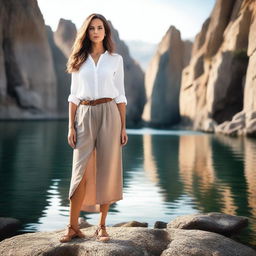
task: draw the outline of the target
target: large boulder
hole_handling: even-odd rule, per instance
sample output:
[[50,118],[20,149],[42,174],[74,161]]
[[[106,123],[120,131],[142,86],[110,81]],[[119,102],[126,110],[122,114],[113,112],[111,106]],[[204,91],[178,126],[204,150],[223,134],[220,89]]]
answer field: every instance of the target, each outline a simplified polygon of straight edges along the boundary
[[0,217],[0,241],[6,238],[17,234],[18,229],[21,228],[22,224],[20,220],[14,218],[8,217]]
[[168,249],[164,250],[161,256],[223,256],[256,256],[256,251],[249,247],[235,241],[231,239],[215,233],[205,231],[197,230],[193,230],[175,229],[173,228],[168,230],[169,236],[172,242],[168,245]]
[[[105,243],[96,241],[94,237],[84,239],[78,238],[72,239],[69,243],[62,244],[58,241],[60,236],[65,235],[63,230],[52,232],[38,232],[29,234],[25,234],[6,239],[0,243],[0,255],[5,256],[9,255],[22,256],[34,255],[69,256],[75,255],[84,256],[92,255],[93,256],[115,256],[113,255],[123,256],[160,255],[163,250],[166,249],[169,242],[167,233],[165,230],[142,228],[144,227],[108,227],[108,232],[111,237],[111,240]],[[92,236],[96,228],[95,226],[81,229],[87,236]]]
[[176,218],[172,221],[167,224],[167,228],[193,229],[195,229],[213,232],[225,235],[230,236],[237,233],[248,225],[248,218],[241,216],[237,216],[216,212],[212,212],[214,213],[200,214],[185,215]]

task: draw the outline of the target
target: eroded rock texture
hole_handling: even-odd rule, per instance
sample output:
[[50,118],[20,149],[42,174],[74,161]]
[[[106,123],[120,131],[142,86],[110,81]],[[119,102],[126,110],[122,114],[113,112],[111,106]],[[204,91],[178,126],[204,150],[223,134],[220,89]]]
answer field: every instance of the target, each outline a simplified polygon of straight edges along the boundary
[[52,116],[56,114],[57,104],[56,98],[57,96],[57,84],[53,61],[48,41],[43,18],[38,6],[37,1],[33,0],[23,0],[19,1],[9,0],[4,0],[0,2],[0,43],[1,41],[0,53],[0,118],[25,118],[33,116]]
[[192,44],[190,41],[183,42],[179,31],[173,26],[171,26],[159,44],[157,50],[146,71],[145,78],[145,82],[147,98],[147,102],[144,109],[142,119],[151,126],[159,127],[178,123],[180,119],[179,110],[179,98],[181,79],[181,74],[184,67],[189,63]]
[[217,0],[213,10],[210,16],[204,23],[200,32],[197,36],[193,45],[192,56],[189,65],[182,71],[182,82],[180,96],[180,111],[183,123],[192,125],[196,129],[211,131],[222,132],[226,134],[246,134],[256,132],[255,119],[255,95],[254,91],[255,85],[255,53],[256,45],[255,41],[256,17],[256,2],[249,0]]

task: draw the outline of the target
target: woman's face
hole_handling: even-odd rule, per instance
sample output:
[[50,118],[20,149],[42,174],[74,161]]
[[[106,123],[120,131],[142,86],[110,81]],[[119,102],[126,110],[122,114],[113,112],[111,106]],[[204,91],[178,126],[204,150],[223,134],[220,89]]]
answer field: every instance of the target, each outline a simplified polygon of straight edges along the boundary
[[89,32],[89,37],[92,42],[97,43],[103,40],[105,36],[105,29],[102,20],[98,18],[96,18],[92,20],[88,28]]

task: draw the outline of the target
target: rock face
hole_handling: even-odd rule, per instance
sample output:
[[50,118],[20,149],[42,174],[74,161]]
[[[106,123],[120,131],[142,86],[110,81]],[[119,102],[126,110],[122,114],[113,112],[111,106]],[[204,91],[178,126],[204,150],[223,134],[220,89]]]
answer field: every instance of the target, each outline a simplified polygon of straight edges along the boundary
[[57,29],[54,33],[54,41],[55,43],[67,58],[69,57],[71,53],[71,49],[75,39],[77,31],[75,24],[70,20],[66,20],[61,18],[59,21],[59,23]]
[[144,84],[144,72],[140,66],[135,60],[131,58],[128,47],[126,45],[119,37],[118,31],[113,28],[112,22],[108,21],[111,27],[112,35],[113,35],[113,39],[116,45],[116,52],[122,55],[124,60],[124,70],[125,90],[128,103],[127,106],[127,120],[126,118],[127,127],[134,127],[141,124],[141,117],[146,100],[146,96]]
[[[255,122],[250,118],[255,110],[255,93],[253,93],[255,85],[255,56],[256,2],[249,0],[217,0],[214,8],[209,18],[204,22],[201,32],[197,35],[193,45],[192,56],[189,65],[182,71],[182,82],[180,94],[180,112],[182,119],[182,123],[191,125],[195,129],[220,132],[227,134],[242,134],[253,133],[255,130]],[[243,112],[245,115],[244,121],[238,121],[236,116],[242,116]],[[208,128],[211,122],[210,130]]]
[[[69,44],[65,44],[64,41],[61,45],[60,38],[58,41],[62,48],[60,48],[55,44],[56,38],[55,33],[53,33],[50,27],[46,26],[47,30],[48,40],[51,50],[56,74],[57,82],[57,106],[58,116],[66,118],[68,115],[68,103],[67,99],[70,92],[71,76],[65,71],[66,69],[67,58],[65,54],[67,54]],[[65,25],[69,26],[67,27],[72,27],[72,23],[70,26],[69,21],[64,22],[63,18],[62,20],[59,24],[57,31],[60,30],[65,30]],[[70,36],[74,37],[69,39],[72,41],[75,39],[76,30],[71,33],[70,31]],[[63,27],[61,28],[63,29],[59,29],[59,26]]]
[[1,44],[0,51],[0,118],[24,118],[36,116],[51,116],[56,114],[56,109],[57,85],[54,67],[50,48],[48,42],[43,18],[37,4],[36,0],[25,0],[19,1],[9,0],[5,0],[0,2],[0,40]]
[[146,103],[142,118],[146,122],[151,126],[157,126],[155,127],[178,123],[180,118],[179,113],[179,98],[181,78],[181,73],[183,69],[189,62],[192,44],[188,41],[184,42],[181,39],[180,32],[173,26],[171,26],[162,40],[159,45],[155,55],[152,59],[146,71],[145,78],[145,82],[147,98],[147,103]]
[[[67,98],[70,91],[71,75],[65,72],[67,59],[70,54],[72,45],[76,35],[76,27],[71,21],[62,19],[60,20],[57,31],[53,33],[49,26],[45,26],[43,18],[38,6],[36,0],[24,0],[17,2],[13,0],[5,0],[0,3],[0,40],[1,44],[0,51],[0,119],[13,119],[68,118],[68,105]],[[141,122],[141,116],[145,102],[144,73],[138,64],[131,58],[127,47],[119,37],[117,32],[110,22],[112,29],[115,43],[117,44],[117,52],[121,54],[124,58],[125,79],[126,93],[129,103],[127,107],[127,126],[134,126]]]

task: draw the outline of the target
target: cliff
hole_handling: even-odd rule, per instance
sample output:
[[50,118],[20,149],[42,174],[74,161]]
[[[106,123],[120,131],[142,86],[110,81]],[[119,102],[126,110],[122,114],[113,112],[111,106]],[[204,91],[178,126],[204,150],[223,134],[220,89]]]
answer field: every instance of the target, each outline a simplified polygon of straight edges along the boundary
[[254,92],[256,84],[255,81],[255,76],[256,46],[255,39],[256,41],[256,2],[251,0],[217,0],[209,18],[204,23],[201,30],[197,35],[193,46],[191,59],[189,65],[183,70],[182,75],[180,98],[180,113],[183,124],[190,125],[195,129],[212,132],[220,132],[231,135],[242,134],[254,134],[256,130],[256,107],[255,103],[256,97]]
[[145,83],[147,98],[147,102],[144,109],[142,118],[148,125],[158,127],[175,124],[180,121],[179,108],[179,98],[181,79],[181,74],[183,69],[188,63],[190,58],[192,43],[188,41],[183,42],[179,31],[172,25],[168,30],[159,44],[156,52],[150,62],[145,74]]
[[36,1],[34,0],[24,0],[20,1],[10,0],[4,0],[0,2],[0,40],[1,44],[0,49],[0,118],[13,118],[22,119],[34,117],[51,117],[56,115],[57,103],[56,99],[57,95],[57,86],[56,75],[50,47],[48,41],[43,18]]

